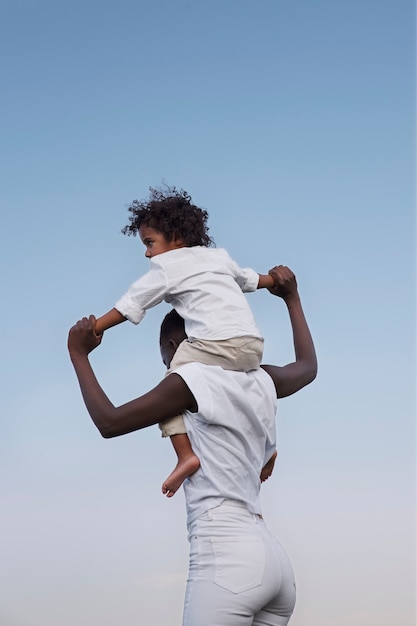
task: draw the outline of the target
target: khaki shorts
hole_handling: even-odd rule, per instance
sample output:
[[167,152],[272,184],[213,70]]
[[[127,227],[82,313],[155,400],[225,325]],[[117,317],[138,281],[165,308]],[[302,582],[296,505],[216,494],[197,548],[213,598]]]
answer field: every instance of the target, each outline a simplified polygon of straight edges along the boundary
[[[207,365],[215,365],[227,370],[240,371],[244,372],[259,368],[262,359],[264,342],[262,338],[244,336],[221,340],[213,341],[190,338],[183,341],[178,348],[172,360],[171,365],[166,374],[167,376],[180,366],[192,362],[198,362]],[[168,437],[177,434],[185,434],[186,430],[182,416],[179,415],[164,421],[159,424],[163,437]]]

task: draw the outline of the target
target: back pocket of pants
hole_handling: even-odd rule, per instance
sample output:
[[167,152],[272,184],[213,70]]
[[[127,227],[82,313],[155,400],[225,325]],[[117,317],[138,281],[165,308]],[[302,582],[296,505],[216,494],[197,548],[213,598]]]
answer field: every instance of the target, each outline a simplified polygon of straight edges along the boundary
[[262,582],[265,565],[265,552],[264,545],[261,539],[256,537],[239,536],[235,537],[220,538],[216,537],[210,539],[214,553],[215,567],[215,584],[233,593],[238,593],[249,590],[260,585]]

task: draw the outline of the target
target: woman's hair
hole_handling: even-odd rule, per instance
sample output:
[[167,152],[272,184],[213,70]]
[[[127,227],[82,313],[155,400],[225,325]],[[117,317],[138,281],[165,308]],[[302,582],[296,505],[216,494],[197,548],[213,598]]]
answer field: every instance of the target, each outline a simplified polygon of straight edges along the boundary
[[164,318],[161,324],[160,331],[160,343],[167,338],[172,337],[179,337],[180,342],[185,334],[185,330],[184,319],[179,315],[175,309],[172,309]]
[[201,209],[192,203],[191,197],[185,190],[167,186],[163,189],[149,188],[150,196],[147,200],[134,200],[128,210],[132,214],[129,218],[129,224],[122,229],[123,234],[132,235],[137,235],[141,226],[146,226],[154,229],[162,233],[168,241],[178,238],[183,239],[186,247],[197,246],[203,246],[208,247],[214,245],[214,241],[208,234],[207,220],[209,215],[206,210]]

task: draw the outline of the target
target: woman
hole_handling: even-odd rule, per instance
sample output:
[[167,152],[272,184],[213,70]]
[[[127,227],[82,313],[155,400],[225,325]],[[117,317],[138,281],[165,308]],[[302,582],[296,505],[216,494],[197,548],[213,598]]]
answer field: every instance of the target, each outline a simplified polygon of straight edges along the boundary
[[[115,407],[98,384],[87,355],[102,341],[94,332],[95,318],[91,316],[80,321],[69,331],[68,347],[87,410],[103,437],[114,437],[146,427],[182,412],[193,449],[200,460],[200,468],[184,482],[190,545],[190,567],[185,601],[183,626],[286,626],[291,616],[295,602],[295,588],[292,567],[281,545],[267,529],[262,518],[259,497],[261,471],[264,479],[272,471],[275,449],[275,421],[276,399],[290,395],[311,382],[317,374],[317,362],[313,343],[303,312],[294,274],[286,266],[279,266],[269,271],[276,285],[269,291],[285,301],[292,326],[296,361],[282,367],[267,365],[249,372],[226,371],[219,367],[190,363],[178,368],[151,391],[124,405]],[[176,313],[170,313],[161,326],[160,348],[164,363],[168,367],[178,346],[186,337],[182,320]]]

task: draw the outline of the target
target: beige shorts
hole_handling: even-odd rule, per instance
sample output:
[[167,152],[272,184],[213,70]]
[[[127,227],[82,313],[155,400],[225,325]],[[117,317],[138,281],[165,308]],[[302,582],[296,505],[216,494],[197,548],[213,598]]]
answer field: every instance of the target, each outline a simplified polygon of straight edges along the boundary
[[[227,370],[240,371],[248,371],[259,368],[262,359],[264,342],[262,338],[244,336],[221,340],[213,341],[190,338],[183,341],[178,348],[172,360],[171,365],[166,374],[167,376],[180,366],[192,362],[197,362],[209,365],[217,365]],[[169,437],[176,434],[185,434],[186,430],[182,416],[179,415],[164,421],[159,424],[163,437]]]

